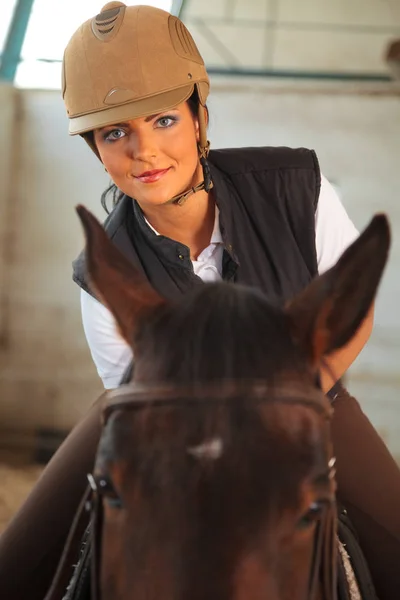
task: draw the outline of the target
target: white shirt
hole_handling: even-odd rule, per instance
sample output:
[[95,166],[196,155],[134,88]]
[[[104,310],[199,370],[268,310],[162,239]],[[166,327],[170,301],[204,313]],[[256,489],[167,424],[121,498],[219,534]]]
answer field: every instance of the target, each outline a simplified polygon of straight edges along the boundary
[[[117,329],[114,318],[108,309],[85,291],[81,289],[81,303],[82,317],[84,330],[94,363],[106,389],[111,389],[118,386],[125,371],[132,359],[132,350],[122,338]],[[346,212],[335,190],[326,178],[322,176],[318,205],[315,215],[316,247],[318,270],[320,274],[324,272],[334,265],[344,251],[358,237],[358,232]],[[222,280],[222,265],[223,247],[219,224],[219,212],[217,208],[214,227],[209,247],[208,245],[193,263],[194,272],[205,282]]]

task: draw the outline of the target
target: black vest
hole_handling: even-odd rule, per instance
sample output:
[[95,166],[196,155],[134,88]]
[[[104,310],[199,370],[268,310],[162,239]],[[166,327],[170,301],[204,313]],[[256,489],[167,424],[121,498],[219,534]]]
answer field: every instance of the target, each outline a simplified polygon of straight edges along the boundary
[[[303,289],[317,273],[317,264],[315,244],[315,212],[318,201],[321,180],[318,162],[314,150],[266,147],[262,148],[243,148],[211,151],[209,157],[216,202],[220,212],[220,227],[224,245],[223,279],[257,287],[265,293],[271,302],[281,304]],[[125,195],[119,202],[104,223],[105,230],[116,245],[131,262],[144,273],[154,288],[164,297],[171,299],[203,281],[194,274],[188,248],[163,236],[157,236],[146,223],[138,204]],[[73,263],[73,279],[80,287],[92,294],[87,279],[84,251]]]

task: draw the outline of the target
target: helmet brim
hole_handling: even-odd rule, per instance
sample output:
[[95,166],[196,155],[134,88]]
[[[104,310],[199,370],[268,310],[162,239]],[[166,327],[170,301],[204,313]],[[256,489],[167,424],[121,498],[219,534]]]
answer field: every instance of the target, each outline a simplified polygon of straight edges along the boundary
[[69,134],[74,135],[86,133],[95,129],[125,121],[156,114],[169,110],[186,101],[192,94],[194,90],[194,82],[192,84],[155,95],[140,99],[124,104],[87,114],[70,118],[69,123]]

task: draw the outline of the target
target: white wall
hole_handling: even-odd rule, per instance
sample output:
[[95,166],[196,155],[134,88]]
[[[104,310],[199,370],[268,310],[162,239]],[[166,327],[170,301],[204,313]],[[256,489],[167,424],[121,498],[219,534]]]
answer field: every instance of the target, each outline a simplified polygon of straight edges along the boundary
[[[0,259],[1,288],[0,321],[0,430],[31,430],[36,426],[70,427],[100,392],[101,387],[90,358],[81,328],[77,288],[71,281],[71,262],[82,246],[83,237],[73,206],[81,202],[101,216],[100,195],[108,180],[100,164],[81,139],[68,137],[64,109],[58,92],[25,90],[16,92],[3,86],[0,90],[0,178],[0,242],[3,249]],[[397,272],[400,261],[400,210],[397,197],[400,149],[400,96],[380,88],[363,92],[352,87],[295,85],[290,83],[214,79],[210,108],[210,137],[213,147],[279,144],[314,147],[318,153],[323,172],[338,184],[346,207],[358,227],[362,228],[376,211],[388,212],[392,222],[394,241],[391,258],[378,299],[375,331],[368,346],[351,371],[350,388],[358,397],[373,421],[385,436],[393,452],[400,458],[400,407],[397,400],[400,389],[400,321],[397,308],[400,288]]]
[[[84,202],[94,208],[99,204],[98,198],[107,181],[103,170],[82,142],[68,137],[64,109],[57,92],[18,92],[13,121],[11,104],[2,101],[0,114],[4,117],[5,127],[0,129],[2,153],[1,167],[8,171],[10,184],[7,190],[1,189],[0,208],[7,217],[3,222],[1,245],[6,248],[1,257],[3,275],[1,293],[3,298],[1,316],[3,345],[0,350],[1,369],[0,376],[1,395],[0,422],[2,429],[29,428],[34,425],[70,427],[102,390],[94,372],[81,329],[77,289],[71,281],[71,262],[82,246],[82,236],[73,207],[79,202]],[[6,97],[12,95],[9,90],[0,87]],[[14,159],[9,167],[9,159],[14,153]]]
[[231,66],[259,69],[368,73],[387,74],[384,56],[389,41],[400,35],[400,5],[398,0],[201,0],[186,0],[182,12],[183,19],[191,31],[208,66],[221,68]]

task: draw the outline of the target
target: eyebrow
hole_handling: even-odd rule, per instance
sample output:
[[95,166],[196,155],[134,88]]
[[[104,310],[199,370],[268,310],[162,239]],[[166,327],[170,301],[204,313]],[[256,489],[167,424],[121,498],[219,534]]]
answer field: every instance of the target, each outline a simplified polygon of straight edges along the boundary
[[[99,129],[104,129],[107,127],[129,127],[129,122],[121,122],[117,123],[113,123],[115,124],[105,126]],[[145,119],[146,123],[169,111],[164,111],[162,112],[146,116]]]
[[161,114],[163,113],[161,112],[156,114],[155,114],[147,116],[146,118],[145,116],[145,122],[148,122],[156,118]]

